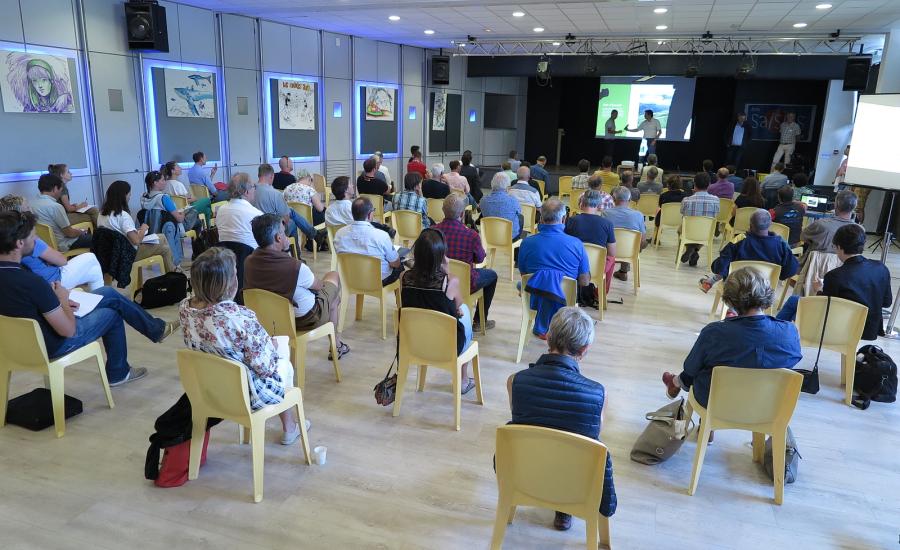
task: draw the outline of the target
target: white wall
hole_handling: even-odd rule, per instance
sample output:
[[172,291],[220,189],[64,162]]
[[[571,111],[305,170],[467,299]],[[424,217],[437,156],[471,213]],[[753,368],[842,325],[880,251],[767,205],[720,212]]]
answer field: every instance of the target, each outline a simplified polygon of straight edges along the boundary
[[850,137],[852,133],[856,106],[857,92],[842,90],[843,80],[830,80],[828,86],[816,163],[816,170],[814,184],[823,186],[832,184],[837,170],[839,168],[845,147],[850,143]]

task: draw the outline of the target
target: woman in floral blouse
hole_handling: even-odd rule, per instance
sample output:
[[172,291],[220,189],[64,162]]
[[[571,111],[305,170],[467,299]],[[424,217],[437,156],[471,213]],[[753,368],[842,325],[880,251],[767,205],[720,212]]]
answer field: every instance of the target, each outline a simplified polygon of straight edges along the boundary
[[[233,302],[238,285],[235,256],[230,250],[214,247],[204,252],[193,261],[191,268],[191,278],[194,296],[181,301],[179,312],[186,346],[191,349],[213,354],[242,363],[248,378],[251,409],[256,410],[282,401],[287,387],[293,386],[293,369],[287,357],[279,357],[275,338],[269,336],[252,311]],[[284,431],[281,444],[290,445],[301,436],[293,407],[280,415]]]
[[313,225],[318,225],[325,222],[325,206],[322,199],[312,185],[312,177],[306,169],[300,169],[297,173],[297,182],[290,185],[284,189],[283,195],[285,202],[298,202],[312,206]]

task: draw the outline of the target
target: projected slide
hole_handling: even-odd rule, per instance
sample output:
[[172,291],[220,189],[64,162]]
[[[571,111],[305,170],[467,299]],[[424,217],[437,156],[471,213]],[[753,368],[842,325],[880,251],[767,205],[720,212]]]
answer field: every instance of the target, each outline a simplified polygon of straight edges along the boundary
[[[900,94],[861,95],[857,108],[846,175],[845,183],[896,191],[900,191],[900,167],[891,160],[896,158],[896,140],[890,138],[890,132],[900,124]],[[887,139],[885,131],[889,132]]]
[[[635,82],[636,77],[609,77],[601,79],[595,133],[597,137],[605,137],[605,125],[613,110],[619,111],[615,123],[616,129],[621,131],[627,126],[633,130],[644,120],[644,110],[652,110],[662,129],[661,139],[687,142],[690,138],[695,80],[681,77],[655,77],[645,82]],[[642,139],[643,133],[622,132],[615,135],[616,138]]]

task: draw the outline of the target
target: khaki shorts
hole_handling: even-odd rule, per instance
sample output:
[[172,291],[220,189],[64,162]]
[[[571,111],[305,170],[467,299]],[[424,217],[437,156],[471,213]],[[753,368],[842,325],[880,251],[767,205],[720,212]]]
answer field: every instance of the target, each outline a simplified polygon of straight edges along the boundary
[[308,331],[319,327],[330,321],[331,314],[330,309],[330,305],[339,295],[339,290],[337,286],[330,282],[325,282],[321,290],[314,291],[315,297],[315,303],[312,309],[305,316],[295,318],[295,325],[297,330]]

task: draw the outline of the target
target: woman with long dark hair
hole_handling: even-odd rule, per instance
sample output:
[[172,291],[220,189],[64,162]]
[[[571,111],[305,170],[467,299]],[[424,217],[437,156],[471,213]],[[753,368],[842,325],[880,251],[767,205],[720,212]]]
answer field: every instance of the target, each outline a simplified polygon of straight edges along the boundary
[[730,223],[733,227],[737,209],[746,207],[765,208],[766,201],[761,192],[761,187],[760,183],[756,177],[750,176],[744,179],[740,195],[735,200],[735,211],[732,215]]
[[140,199],[141,209],[145,211],[144,218],[150,228],[150,231],[165,235],[176,266],[180,264],[183,258],[183,253],[181,242],[186,229],[183,223],[185,219],[185,211],[179,210],[169,195],[165,193],[166,181],[160,171],[150,171],[145,178],[145,183],[147,187],[147,193],[143,194]]
[[[462,302],[458,278],[449,274],[449,266],[443,234],[438,230],[429,228],[422,231],[412,247],[414,266],[402,275],[401,300],[402,306],[433,310],[450,315],[457,319],[456,341],[458,356],[472,343],[472,319],[468,306]],[[468,362],[461,369],[461,394],[467,394],[474,386],[474,381],[468,377]]]
[[158,238],[158,243],[144,243],[143,241],[150,229],[146,223],[137,228],[130,214],[129,203],[131,196],[131,185],[125,181],[117,180],[111,184],[107,190],[105,200],[100,211],[98,226],[115,231],[125,236],[138,252],[134,260],[141,260],[156,255],[163,257],[165,272],[176,270],[172,252],[165,238]]

